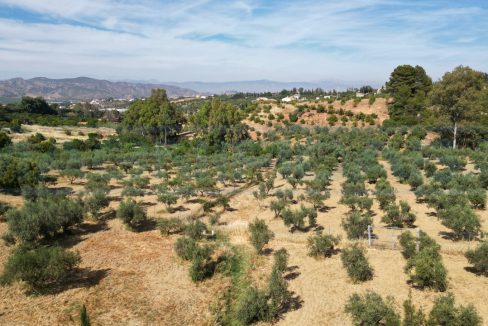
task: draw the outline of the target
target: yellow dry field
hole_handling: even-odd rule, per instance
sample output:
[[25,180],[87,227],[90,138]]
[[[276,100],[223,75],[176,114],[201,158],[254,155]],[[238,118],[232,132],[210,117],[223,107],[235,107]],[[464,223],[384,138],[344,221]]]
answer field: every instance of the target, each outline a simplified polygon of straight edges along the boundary
[[[87,222],[60,243],[67,249],[78,251],[82,257],[82,268],[74,278],[73,284],[60,292],[41,296],[26,296],[20,284],[0,288],[0,325],[77,325],[80,304],[85,304],[94,325],[208,325],[212,322],[210,308],[230,281],[218,275],[202,283],[194,284],[189,278],[189,263],[177,259],[173,247],[178,236],[162,237],[157,229],[135,233],[127,230],[116,218],[101,225]],[[237,193],[229,202],[232,209],[223,213],[218,229],[227,234],[232,243],[250,247],[247,230],[248,223],[256,218],[264,219],[276,237],[267,246],[274,250],[286,248],[290,254],[289,263],[291,270],[287,274],[290,289],[301,306],[284,314],[276,324],[281,325],[348,325],[352,322],[344,312],[344,306],[351,293],[373,290],[384,296],[393,296],[401,312],[401,305],[411,292],[414,303],[429,312],[434,298],[442,294],[433,291],[415,289],[407,284],[407,277],[403,270],[406,262],[399,250],[374,248],[367,249],[367,255],[375,273],[373,280],[359,284],[352,283],[341,263],[339,254],[325,259],[315,259],[307,256],[307,239],[314,231],[291,233],[269,208],[271,197],[259,202],[251,193],[258,188],[254,186]],[[484,321],[488,323],[488,278],[476,275],[466,270],[468,265],[464,255],[464,250],[477,244],[464,241],[454,242],[443,237],[444,228],[425,204],[418,204],[408,185],[400,184],[391,174],[389,163],[381,161],[389,173],[389,180],[397,193],[397,200],[406,200],[417,215],[417,225],[437,241],[442,247],[441,251],[449,276],[449,291],[455,294],[458,304],[474,304]],[[325,203],[329,210],[318,213],[317,223],[328,233],[341,236],[340,250],[349,244],[341,225],[341,220],[349,209],[339,203],[343,179],[341,166],[332,175],[331,196]],[[199,204],[179,202],[180,210],[169,215],[153,195],[142,198],[151,218],[175,216],[192,218],[203,215]],[[264,286],[272,264],[272,255],[258,257],[252,276],[259,286]],[[116,207],[120,199],[121,187],[113,183],[110,194],[112,208]],[[5,262],[10,250],[0,241],[0,267]],[[488,232],[488,211],[477,211],[483,221],[483,230]],[[277,178],[274,191],[291,187],[283,179]],[[382,214],[375,200],[375,225],[381,225]],[[82,184],[70,185],[61,179],[59,187],[72,186],[76,192],[82,190]],[[295,190],[295,198],[305,190],[302,185]],[[0,223],[0,232],[6,231],[6,223]],[[233,187],[228,187],[223,191],[231,191]],[[159,182],[154,178],[151,183]]]
[[47,138],[55,138],[57,143],[63,143],[75,139],[79,139],[83,140],[88,139],[88,133],[98,133],[104,138],[116,134],[116,129],[104,127],[95,128],[78,126],[71,126],[53,127],[37,125],[22,125],[23,133],[13,133],[9,135],[13,142],[25,141],[32,135],[39,133],[43,134]]

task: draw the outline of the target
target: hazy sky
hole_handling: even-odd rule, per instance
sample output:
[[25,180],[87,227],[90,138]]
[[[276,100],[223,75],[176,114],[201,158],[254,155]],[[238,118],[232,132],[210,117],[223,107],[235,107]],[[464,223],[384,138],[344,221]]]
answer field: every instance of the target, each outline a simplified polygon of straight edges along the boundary
[[134,80],[185,81],[191,80],[210,81],[269,79],[284,81],[314,81],[328,79],[386,81],[393,68],[400,64],[421,64],[434,79],[458,65],[468,65],[479,70],[488,71],[488,0],[457,1],[437,0],[289,0],[209,1],[101,0],[0,0],[0,78],[45,76],[53,78],[83,76],[116,80],[128,79]]

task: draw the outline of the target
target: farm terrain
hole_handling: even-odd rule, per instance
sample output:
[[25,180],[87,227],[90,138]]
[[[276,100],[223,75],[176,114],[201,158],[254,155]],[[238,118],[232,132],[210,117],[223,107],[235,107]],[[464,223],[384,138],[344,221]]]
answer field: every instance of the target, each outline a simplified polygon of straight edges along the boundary
[[[248,273],[258,286],[264,286],[271,271],[273,251],[284,248],[289,252],[289,268],[285,275],[296,306],[278,317],[277,325],[345,325],[351,323],[351,319],[344,311],[344,305],[352,294],[373,290],[384,297],[392,295],[399,309],[411,292],[414,304],[428,311],[432,308],[433,302],[441,293],[428,289],[420,289],[409,285],[408,276],[404,271],[405,261],[396,238],[400,233],[378,227],[386,226],[381,220],[385,214],[374,197],[375,185],[366,183],[369,196],[374,199],[371,213],[380,245],[369,247],[367,239],[349,240],[341,224],[350,209],[341,203],[342,187],[346,179],[343,173],[343,163],[339,163],[333,170],[328,188],[330,196],[318,211],[316,225],[309,230],[292,232],[269,208],[277,190],[293,189],[295,199],[306,193],[307,183],[315,178],[314,171],[307,172],[302,183],[293,188],[279,173],[267,198],[259,199],[253,194],[260,188],[256,183],[216,183],[219,193],[229,194],[229,209],[214,208],[214,213],[220,214],[219,223],[209,227],[227,240],[229,246],[237,246],[250,255],[253,264]],[[0,323],[4,325],[77,325],[79,306],[85,304],[94,325],[211,325],[213,321],[212,309],[218,302],[219,296],[229,285],[229,278],[218,275],[199,283],[192,282],[189,276],[190,264],[177,256],[174,249],[175,243],[181,235],[164,236],[153,226],[139,232],[131,232],[117,219],[108,219],[101,222],[87,220],[59,239],[59,244],[67,250],[79,252],[82,258],[80,267],[63,288],[52,293],[38,296],[26,295],[22,283],[0,288]],[[478,241],[452,240],[448,235],[450,230],[442,225],[433,208],[418,200],[410,185],[401,182],[392,172],[391,164],[379,155],[378,161],[388,174],[386,179],[394,188],[397,200],[407,201],[416,217],[415,225],[441,245],[440,253],[448,273],[448,291],[454,294],[458,303],[474,305],[482,319],[488,322],[488,278],[470,272],[464,252],[477,246]],[[155,171],[144,171],[141,176],[149,178],[149,185],[137,199],[146,210],[150,222],[162,218],[176,217],[185,221],[199,219],[209,224],[209,215],[196,200],[179,199],[172,214],[149,187],[163,182]],[[374,272],[373,279],[359,284],[351,281],[342,265],[339,251],[355,242],[363,246]],[[308,255],[307,240],[318,229],[341,238],[337,253],[328,258],[313,258]],[[267,255],[256,255],[249,241],[248,225],[256,218],[263,219],[275,236],[267,246]],[[87,181],[83,178],[71,182],[54,169],[48,173],[59,177],[49,188],[71,189],[71,198],[82,192]],[[123,179],[111,179],[108,196],[111,204],[103,211],[110,215],[123,199],[123,180],[131,177],[126,175]],[[21,208],[23,201],[20,195],[2,194],[0,200]],[[482,223],[482,232],[488,232],[488,212],[484,209],[475,209]],[[1,242],[0,247],[0,265],[3,266],[12,249]],[[53,131],[51,135],[62,142],[68,137],[62,129]],[[471,158],[462,173],[479,172]],[[111,164],[107,164],[87,172],[104,174]],[[267,167],[263,167],[260,172],[264,174],[276,169],[276,159]],[[304,202],[297,200],[290,204],[290,209],[298,209]],[[7,223],[0,222],[0,233],[7,231]],[[435,159],[431,159],[439,169],[446,167]],[[324,118],[312,114],[309,118],[318,121]],[[357,110],[366,110],[366,104],[361,103]],[[31,132],[46,132],[37,126]],[[213,195],[207,194],[201,198],[208,199]],[[431,179],[421,173],[426,182]],[[110,134],[111,130],[105,130],[104,135]],[[384,105],[379,102],[375,110]]]

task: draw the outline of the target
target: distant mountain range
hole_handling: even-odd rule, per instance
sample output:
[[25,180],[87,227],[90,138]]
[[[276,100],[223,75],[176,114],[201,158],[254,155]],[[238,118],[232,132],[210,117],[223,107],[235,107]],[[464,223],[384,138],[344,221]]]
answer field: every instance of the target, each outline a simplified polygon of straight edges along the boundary
[[0,101],[17,100],[23,96],[41,96],[51,101],[75,101],[108,98],[133,98],[148,97],[154,88],[165,88],[170,98],[201,95],[246,92],[256,93],[261,92],[278,92],[284,89],[289,90],[295,88],[313,89],[320,88],[327,90],[344,90],[348,88],[369,85],[377,88],[380,83],[368,82],[321,81],[317,82],[283,82],[267,80],[220,82],[167,82],[159,83],[155,81],[146,82],[134,81],[126,81],[118,82],[81,77],[66,79],[52,79],[40,77],[30,79],[16,78],[0,81]]
[[166,84],[191,89],[199,92],[219,94],[225,93],[244,92],[256,93],[261,92],[278,92],[284,89],[290,90],[290,89],[303,87],[305,89],[312,89],[321,88],[325,90],[345,90],[348,88],[356,87],[358,88],[365,85],[370,85],[374,87],[382,86],[377,82],[362,82],[358,81],[354,82],[338,81],[333,80],[314,82],[283,82],[267,80],[255,80],[253,81],[214,82],[200,82],[196,81],[192,82],[163,82]]
[[152,89],[157,88],[165,88],[169,97],[193,96],[198,95],[196,91],[172,85],[162,84],[154,84],[123,82],[114,82],[83,77],[67,79],[50,79],[42,77],[30,79],[15,78],[3,81],[0,81],[0,98],[5,99],[17,99],[23,96],[40,96],[52,101],[79,100],[86,100],[106,98],[135,98],[146,97],[150,95]]

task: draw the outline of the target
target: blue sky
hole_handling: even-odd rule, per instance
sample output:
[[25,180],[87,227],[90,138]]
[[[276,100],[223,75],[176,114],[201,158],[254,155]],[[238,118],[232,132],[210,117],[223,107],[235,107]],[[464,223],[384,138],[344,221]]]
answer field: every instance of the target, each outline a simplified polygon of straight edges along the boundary
[[224,0],[163,1],[149,0],[0,0],[0,78],[45,76],[54,78],[84,76],[114,80],[203,81],[216,81],[270,79],[283,81],[354,80],[384,82],[398,64],[420,64],[435,80],[459,64],[468,65],[479,70],[488,71],[488,0],[459,1],[435,0],[314,0],[244,0],[240,1]]

